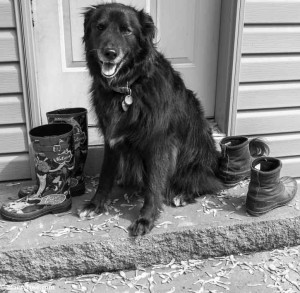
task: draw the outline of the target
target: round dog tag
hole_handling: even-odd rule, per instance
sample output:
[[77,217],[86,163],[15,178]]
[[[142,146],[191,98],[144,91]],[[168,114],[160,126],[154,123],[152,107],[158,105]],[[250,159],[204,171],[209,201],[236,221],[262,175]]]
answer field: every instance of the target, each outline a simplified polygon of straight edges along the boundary
[[133,103],[133,99],[131,95],[126,95],[128,96],[125,96],[124,100],[126,105],[128,105],[128,106],[132,104]]

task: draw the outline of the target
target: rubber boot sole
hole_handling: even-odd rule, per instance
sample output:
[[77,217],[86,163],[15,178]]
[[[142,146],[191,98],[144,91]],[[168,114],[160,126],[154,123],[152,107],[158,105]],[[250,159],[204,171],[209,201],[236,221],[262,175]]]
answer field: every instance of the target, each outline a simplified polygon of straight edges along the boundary
[[0,213],[3,219],[19,222],[28,221],[35,219],[48,214],[57,214],[69,211],[71,209],[72,205],[72,199],[68,200],[64,203],[57,206],[58,207],[53,206],[53,207],[50,206],[31,214],[31,215],[22,214],[18,214],[18,217],[13,216],[12,214],[8,213],[3,209],[0,210]]
[[284,202],[277,203],[265,209],[263,209],[259,211],[255,211],[251,210],[246,207],[246,208],[247,214],[248,212],[251,216],[255,216],[257,217],[265,214],[273,210],[274,209],[281,207],[287,204],[291,201],[292,201],[294,197],[288,200],[282,201]]

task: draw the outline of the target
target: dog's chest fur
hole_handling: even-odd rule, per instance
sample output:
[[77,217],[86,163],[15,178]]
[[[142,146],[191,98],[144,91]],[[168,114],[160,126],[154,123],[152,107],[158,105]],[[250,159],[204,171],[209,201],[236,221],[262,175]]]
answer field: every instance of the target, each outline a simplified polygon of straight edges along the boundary
[[129,106],[127,111],[124,111],[122,105],[125,95],[113,91],[105,92],[98,88],[98,94],[93,96],[93,103],[96,109],[98,121],[106,142],[112,147],[130,141],[130,138],[135,136],[134,134],[137,130],[138,123],[137,119],[139,110],[139,106],[136,101],[131,105]]

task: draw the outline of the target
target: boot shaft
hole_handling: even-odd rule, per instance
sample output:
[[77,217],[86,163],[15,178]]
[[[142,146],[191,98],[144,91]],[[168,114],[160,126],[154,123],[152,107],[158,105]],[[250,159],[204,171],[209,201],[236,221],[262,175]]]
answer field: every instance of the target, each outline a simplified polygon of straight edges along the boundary
[[[220,143],[221,149],[221,156],[224,161],[229,159],[232,163],[233,166],[235,162],[236,163],[241,162],[241,163],[246,161],[244,160],[250,160],[249,141],[247,137],[241,136],[230,136],[222,139]],[[249,167],[250,169],[250,164]]]
[[261,157],[254,160],[251,165],[251,181],[256,184],[260,184],[260,186],[267,186],[271,184],[273,185],[279,182],[280,178],[280,173],[282,166],[282,164],[280,160],[276,158],[270,157]]
[[225,184],[235,184],[244,179],[248,177],[250,173],[250,169],[251,159],[249,148],[249,141],[247,137],[241,136],[228,136],[230,137],[223,138],[220,143],[221,151],[221,156],[219,159],[219,176]]
[[49,124],[54,123],[67,123],[73,126],[74,143],[75,155],[75,162],[74,177],[80,178],[80,180],[83,180],[83,171],[85,162],[87,157],[88,145],[88,133],[87,110],[84,108],[66,108],[64,109],[60,109],[45,113],[47,117]]
[[47,117],[49,124],[54,123],[67,123],[72,125],[74,130],[74,136],[75,150],[81,146],[83,147],[87,147],[88,139],[88,131],[87,114],[87,110],[84,108],[67,108],[63,109],[60,109],[45,113]]
[[63,154],[66,154],[65,158],[69,157],[73,157],[74,152],[73,139],[73,127],[68,124],[51,124],[47,125],[44,125],[31,129],[29,133],[32,144],[33,149],[36,155],[40,154],[46,158],[51,160],[55,160],[58,162],[62,161]]
[[34,152],[36,173],[39,183],[39,188],[37,192],[37,196],[41,196],[45,194],[45,190],[51,193],[51,192],[60,190],[61,193],[69,193],[70,182],[71,174],[74,168],[74,154],[73,131],[73,127],[68,124],[49,124],[34,128],[29,132]]
[[282,163],[279,159],[270,157],[261,157],[254,160],[251,165],[251,174],[249,186],[248,191],[248,195],[259,200],[266,200],[266,197],[271,196],[275,196],[281,193],[284,187],[280,181],[280,172],[282,167]]

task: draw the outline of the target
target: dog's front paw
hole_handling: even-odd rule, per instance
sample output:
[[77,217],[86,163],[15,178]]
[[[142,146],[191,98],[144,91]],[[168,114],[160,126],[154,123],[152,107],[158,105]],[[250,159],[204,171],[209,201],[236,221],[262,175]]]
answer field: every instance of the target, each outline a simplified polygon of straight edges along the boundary
[[129,227],[132,236],[141,236],[146,234],[150,232],[154,226],[154,220],[150,220],[142,217],[140,218],[138,218],[132,225],[131,223],[130,229]]
[[90,218],[94,217],[97,215],[102,213],[106,211],[105,206],[104,204],[91,202],[83,206],[83,208],[78,211],[78,214],[81,219]]

